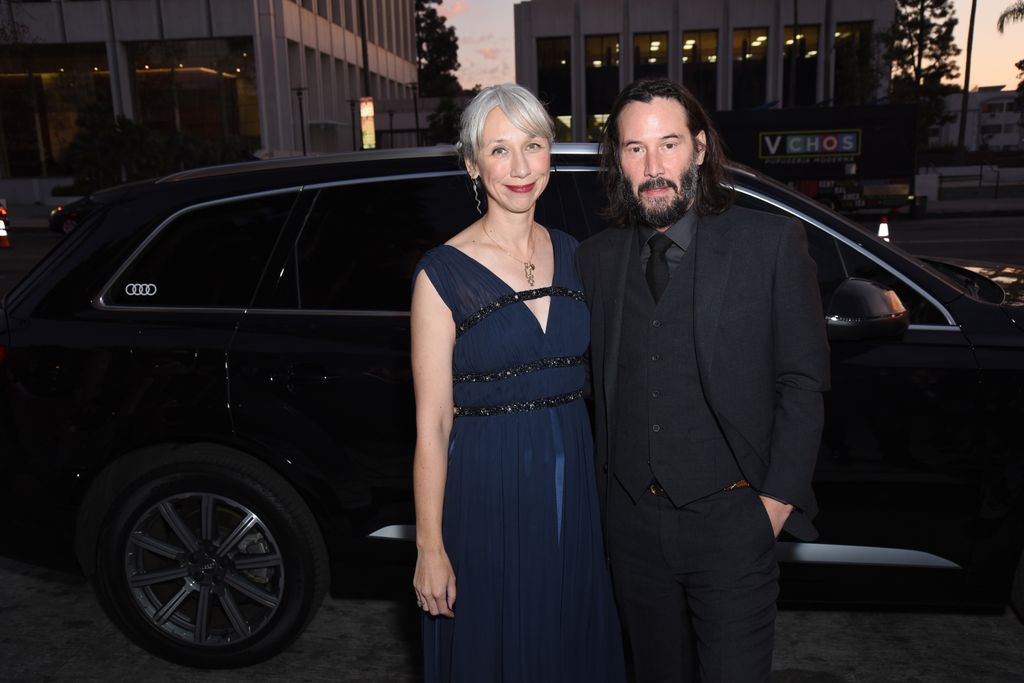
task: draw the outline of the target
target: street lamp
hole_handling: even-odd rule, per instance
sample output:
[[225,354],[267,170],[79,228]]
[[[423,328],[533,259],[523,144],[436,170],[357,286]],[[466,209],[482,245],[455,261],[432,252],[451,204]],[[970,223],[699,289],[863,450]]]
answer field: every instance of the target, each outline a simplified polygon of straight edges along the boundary
[[416,135],[415,144],[414,146],[420,146],[420,129],[418,111],[418,83],[414,82],[407,85],[413,91],[414,117],[414,122]]
[[306,133],[303,97],[307,88],[303,87],[293,87],[292,89],[296,94],[298,101],[300,124],[300,128],[302,151],[303,156],[307,155],[306,138]]

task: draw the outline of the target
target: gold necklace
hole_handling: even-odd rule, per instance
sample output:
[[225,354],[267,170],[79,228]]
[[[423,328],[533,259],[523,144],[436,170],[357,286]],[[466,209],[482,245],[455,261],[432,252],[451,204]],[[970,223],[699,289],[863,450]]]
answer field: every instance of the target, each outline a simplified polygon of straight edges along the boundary
[[[490,240],[512,259],[523,265],[524,269],[524,274],[529,286],[533,288],[535,281],[534,274],[535,266],[532,261],[535,249],[535,241],[531,247],[529,256],[526,261],[521,260],[513,254],[495,239],[490,233],[485,226],[481,225],[484,232]],[[531,237],[533,233],[533,226],[536,224],[531,224]]]

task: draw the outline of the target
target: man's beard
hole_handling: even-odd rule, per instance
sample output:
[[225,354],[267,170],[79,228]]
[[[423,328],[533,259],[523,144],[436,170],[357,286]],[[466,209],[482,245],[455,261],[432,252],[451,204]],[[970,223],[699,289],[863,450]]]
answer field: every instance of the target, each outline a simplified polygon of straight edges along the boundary
[[[676,182],[661,176],[644,181],[634,192],[630,181],[624,174],[620,174],[620,190],[625,200],[632,223],[656,229],[670,226],[684,216],[696,198],[699,168],[696,158],[693,158],[689,166]],[[669,199],[659,200],[653,205],[646,205],[641,198],[642,191],[669,187],[676,193]],[[683,188],[680,193],[679,186]]]

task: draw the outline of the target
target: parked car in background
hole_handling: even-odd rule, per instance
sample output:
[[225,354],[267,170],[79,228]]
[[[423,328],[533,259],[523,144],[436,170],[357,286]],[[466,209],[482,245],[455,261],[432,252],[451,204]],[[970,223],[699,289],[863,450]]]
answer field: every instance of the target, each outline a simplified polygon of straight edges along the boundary
[[64,205],[59,205],[51,210],[48,220],[48,226],[51,231],[66,234],[72,232],[86,215],[97,204],[89,197],[84,197]]
[[[266,161],[195,170],[97,194],[75,229],[1,302],[0,332],[0,535],[75,556],[114,622],[136,642],[160,656],[196,667],[241,666],[275,654],[299,635],[329,588],[342,592],[391,571],[408,583],[414,558],[411,465],[414,442],[408,311],[414,266],[425,251],[446,240],[477,216],[470,186],[450,147]],[[917,260],[815,202],[750,170],[734,167],[738,204],[797,218],[806,229],[830,333],[833,379],[815,482],[821,508],[815,544],[781,538],[782,600],[794,604],[891,604],[981,608],[1024,607],[1024,465],[1017,428],[1024,416],[1024,308],[999,285],[1018,276]],[[537,221],[584,239],[604,228],[596,146],[555,145],[551,182],[537,209]]]

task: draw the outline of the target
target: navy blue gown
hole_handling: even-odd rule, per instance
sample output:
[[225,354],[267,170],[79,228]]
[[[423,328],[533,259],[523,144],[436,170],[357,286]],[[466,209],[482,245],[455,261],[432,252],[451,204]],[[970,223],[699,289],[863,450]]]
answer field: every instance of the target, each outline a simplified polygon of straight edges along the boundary
[[[563,232],[551,230],[555,268],[552,287],[516,292],[478,261],[445,244],[426,253],[415,271],[424,270],[451,312],[456,325],[453,371],[456,416],[450,439],[442,522],[443,541],[455,572],[457,592],[454,619],[425,615],[423,627],[426,682],[518,682],[624,681],[621,635],[603,552],[589,419],[581,393],[589,331],[588,313],[574,262],[575,240]],[[546,332],[522,300],[550,295],[551,299]]]

